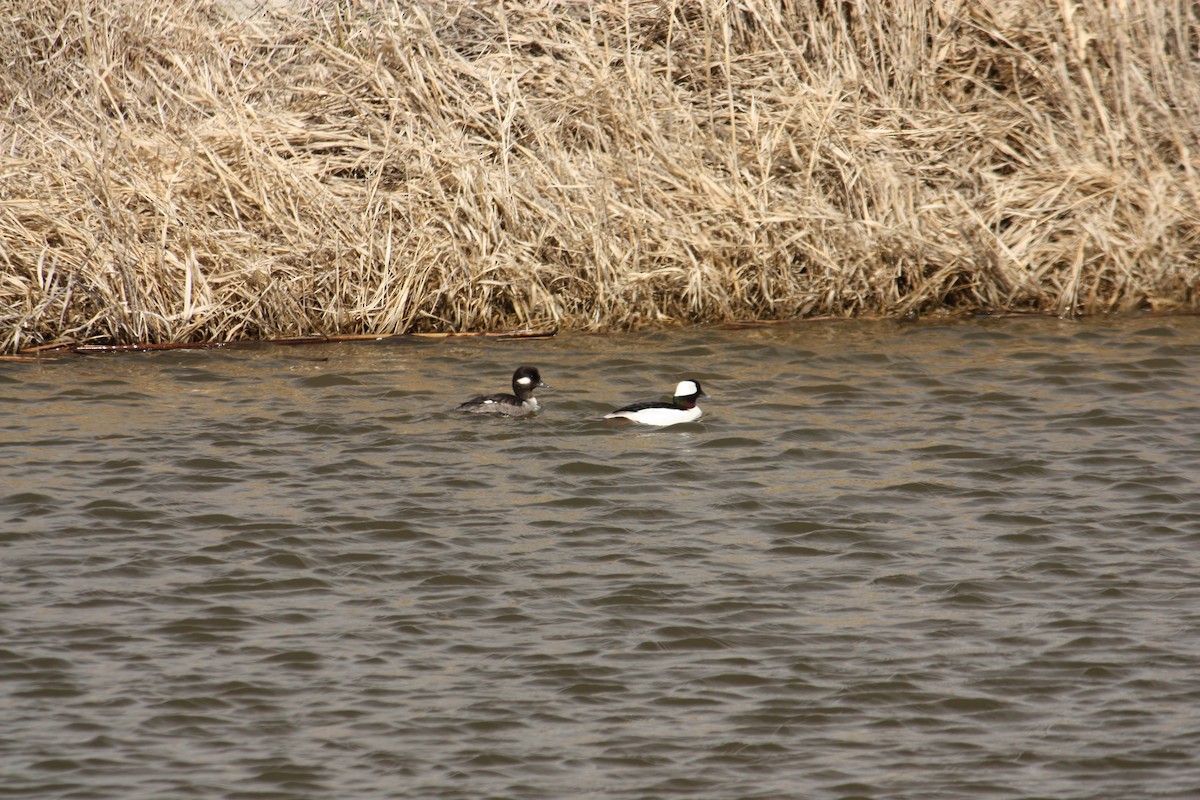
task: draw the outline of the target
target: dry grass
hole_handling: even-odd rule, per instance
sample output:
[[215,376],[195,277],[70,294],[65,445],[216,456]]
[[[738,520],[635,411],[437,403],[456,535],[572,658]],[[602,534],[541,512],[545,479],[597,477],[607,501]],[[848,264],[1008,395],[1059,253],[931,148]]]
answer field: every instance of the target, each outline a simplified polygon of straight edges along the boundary
[[254,2],[250,0],[13,0],[0,33],[0,351],[56,340],[182,342],[316,334],[552,326],[614,330],[663,323],[816,315],[923,314],[946,309],[1031,309],[1065,314],[1200,306],[1200,10],[1186,0],[983,0],[883,3],[647,0],[486,2]]

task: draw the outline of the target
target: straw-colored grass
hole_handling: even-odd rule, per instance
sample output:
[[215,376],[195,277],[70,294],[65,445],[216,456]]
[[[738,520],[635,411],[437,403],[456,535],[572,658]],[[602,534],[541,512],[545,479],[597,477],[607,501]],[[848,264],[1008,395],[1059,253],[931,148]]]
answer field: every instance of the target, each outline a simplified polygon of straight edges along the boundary
[[899,0],[890,3],[684,0],[417,2],[237,0],[10,0],[0,32],[0,351],[56,340],[196,342],[315,334],[550,327],[597,330],[682,322],[820,315],[903,315],[967,309],[1026,309],[1066,314],[1198,307],[1200,295],[1200,10],[1186,0]]

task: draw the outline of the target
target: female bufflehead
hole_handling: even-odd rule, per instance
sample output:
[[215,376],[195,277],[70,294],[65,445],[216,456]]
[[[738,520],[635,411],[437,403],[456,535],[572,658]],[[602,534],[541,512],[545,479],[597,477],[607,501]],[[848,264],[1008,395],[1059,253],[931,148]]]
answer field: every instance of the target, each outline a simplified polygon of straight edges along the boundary
[[605,419],[623,418],[642,424],[662,427],[696,420],[701,417],[702,411],[697,405],[697,399],[709,397],[702,389],[698,381],[684,380],[676,386],[672,403],[650,401],[631,404],[605,415]]
[[474,397],[458,406],[456,410],[477,413],[490,413],[511,416],[522,416],[539,410],[539,404],[533,393],[536,388],[549,388],[541,379],[538,369],[523,365],[514,372],[512,380],[513,395],[501,393]]

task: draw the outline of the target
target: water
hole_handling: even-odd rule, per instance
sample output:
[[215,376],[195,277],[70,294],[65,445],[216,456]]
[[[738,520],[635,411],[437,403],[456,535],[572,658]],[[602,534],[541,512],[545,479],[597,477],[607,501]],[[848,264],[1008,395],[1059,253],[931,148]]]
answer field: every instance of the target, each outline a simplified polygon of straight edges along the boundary
[[[1200,319],[1182,318],[1078,322],[1023,318],[940,325],[853,322],[512,342],[453,340],[83,357],[38,365],[0,363],[0,709],[0,796],[22,798],[1101,798],[1200,797]],[[712,396],[700,422],[663,430],[634,429],[595,419],[620,403],[667,394],[681,376],[698,377]],[[518,363],[536,364],[548,384],[540,417],[515,420],[456,415],[447,410],[477,392],[502,390]]]

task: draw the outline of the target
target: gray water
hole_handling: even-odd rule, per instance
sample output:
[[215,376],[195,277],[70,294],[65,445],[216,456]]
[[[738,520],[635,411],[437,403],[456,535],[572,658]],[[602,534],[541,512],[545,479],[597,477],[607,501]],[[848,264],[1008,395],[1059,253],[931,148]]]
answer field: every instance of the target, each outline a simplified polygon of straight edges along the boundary
[[[1018,318],[941,325],[850,322],[523,341],[431,340],[84,357],[0,367],[0,798],[949,798],[1200,798],[1200,319],[1183,317],[1078,322]],[[666,395],[683,376],[699,378],[711,396],[701,421],[658,431],[596,420],[618,404]],[[539,417],[515,420],[461,415],[449,410],[474,393],[505,390],[514,367],[535,364],[549,385]]]

